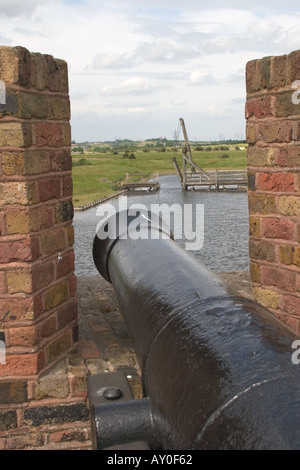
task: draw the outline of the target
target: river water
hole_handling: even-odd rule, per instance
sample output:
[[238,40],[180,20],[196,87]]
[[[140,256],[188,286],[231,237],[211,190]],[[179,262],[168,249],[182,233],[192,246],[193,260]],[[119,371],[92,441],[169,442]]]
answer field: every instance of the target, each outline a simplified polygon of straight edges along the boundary
[[[201,226],[201,232],[203,227],[204,242],[202,247],[194,250],[189,250],[193,255],[214,271],[224,272],[242,270],[247,270],[249,266],[248,242],[249,238],[248,219],[248,201],[247,192],[213,191],[182,191],[177,175],[160,177],[160,190],[152,193],[126,193],[128,207],[135,203],[141,203],[150,209],[152,204],[181,204],[184,223],[185,204],[193,208],[193,219],[197,220],[196,205],[202,209],[199,213],[204,214],[204,222]],[[75,212],[74,220],[75,234],[75,271],[77,276],[94,275],[98,273],[93,262],[92,247],[97,225],[100,220],[96,213],[97,207],[81,212]],[[186,248],[188,240],[184,236],[184,230],[182,229],[182,239],[177,238],[177,242]],[[120,201],[118,197],[108,202],[118,208]],[[174,231],[174,222],[171,217],[171,230]]]

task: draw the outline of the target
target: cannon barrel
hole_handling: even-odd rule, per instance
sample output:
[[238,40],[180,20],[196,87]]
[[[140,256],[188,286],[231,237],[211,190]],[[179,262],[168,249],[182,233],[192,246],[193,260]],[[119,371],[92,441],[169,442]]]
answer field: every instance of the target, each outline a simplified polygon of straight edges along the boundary
[[94,262],[100,274],[112,284],[129,332],[132,337],[136,354],[141,370],[144,397],[149,400],[153,427],[153,447],[169,450],[188,449],[300,449],[300,367],[292,363],[292,343],[298,337],[267,310],[251,300],[232,295],[216,275],[182,248],[169,235],[151,213],[147,211],[140,220],[140,238],[131,236],[130,229],[132,219],[119,212],[116,217],[118,229],[115,238],[100,239],[96,234],[93,247]]

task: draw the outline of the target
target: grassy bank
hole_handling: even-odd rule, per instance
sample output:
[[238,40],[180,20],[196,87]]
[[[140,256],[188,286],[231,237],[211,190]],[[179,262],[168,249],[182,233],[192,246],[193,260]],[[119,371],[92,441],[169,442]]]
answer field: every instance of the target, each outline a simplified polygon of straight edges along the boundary
[[[74,187],[73,200],[74,206],[80,206],[97,200],[103,197],[113,194],[117,189],[117,181],[125,179],[126,173],[135,174],[149,174],[158,173],[161,175],[165,174],[176,173],[171,159],[175,156],[180,166],[182,165],[182,155],[180,150],[174,152],[173,150],[162,152],[153,151],[145,152],[135,149],[134,154],[135,158],[123,158],[123,152],[114,155],[112,152],[100,153],[91,153],[73,154],[72,158],[73,162],[73,179]],[[246,168],[246,151],[233,149],[225,150],[213,150],[193,151],[193,158],[196,163],[204,169],[242,169]]]

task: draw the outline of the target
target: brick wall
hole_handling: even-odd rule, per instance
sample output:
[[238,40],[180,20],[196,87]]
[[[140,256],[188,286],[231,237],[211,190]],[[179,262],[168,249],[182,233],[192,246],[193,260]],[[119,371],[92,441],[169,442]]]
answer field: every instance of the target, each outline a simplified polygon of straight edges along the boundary
[[29,426],[40,416],[40,425],[58,422],[58,416],[73,411],[73,421],[77,420],[75,408],[80,419],[87,419],[86,405],[69,397],[75,397],[71,371],[64,366],[61,372],[65,385],[65,409],[49,408],[50,404],[45,399],[54,398],[54,404],[62,403],[61,389],[41,394],[38,384],[50,383],[45,373],[75,347],[77,340],[77,317],[76,280],[74,273],[72,185],[70,143],[70,106],[68,92],[68,75],[66,63],[51,56],[32,53],[21,47],[0,47],[0,69],[1,91],[5,87],[6,95],[5,103],[1,93],[0,114],[0,338],[1,342],[0,369],[0,433],[4,433],[0,442],[0,448],[20,448],[21,435],[28,441],[36,439],[40,445],[43,440],[39,433],[29,432]]
[[267,57],[249,62],[246,67],[246,82],[247,92],[246,113],[247,125],[250,237],[250,271],[254,295],[258,302],[266,307],[295,331],[300,334],[300,100],[295,81],[300,80],[300,50],[287,55],[276,57]]

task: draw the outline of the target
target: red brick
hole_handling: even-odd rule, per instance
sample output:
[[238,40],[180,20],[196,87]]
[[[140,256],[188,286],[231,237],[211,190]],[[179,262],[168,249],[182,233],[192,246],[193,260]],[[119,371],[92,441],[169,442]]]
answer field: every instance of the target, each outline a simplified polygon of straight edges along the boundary
[[287,84],[293,85],[292,84],[293,82],[300,79],[300,51],[298,50],[290,53],[287,57]]
[[297,225],[296,230],[296,242],[297,240],[300,244],[300,221]]
[[282,322],[288,326],[289,328],[295,332],[300,335],[300,320],[298,319],[297,318],[285,313],[280,312],[282,311],[277,311],[276,313],[276,317]]
[[57,228],[59,229],[49,230],[45,232],[40,235],[42,252],[43,257],[49,256],[64,251],[65,248],[67,248],[67,236],[65,228]]
[[289,240],[293,240],[294,236],[294,223],[292,220],[275,218],[264,218],[262,221],[262,228],[263,226],[262,233],[263,237]]
[[49,439],[51,443],[59,443],[76,441],[77,443],[80,442],[85,442],[87,438],[84,430],[79,428],[80,429],[68,429],[60,431],[56,431],[52,433],[49,435]]
[[5,215],[5,212],[0,212],[0,236],[6,235],[7,231],[6,233]]
[[271,71],[271,57],[265,57],[260,60],[259,59],[258,65],[260,76],[260,88],[263,89],[270,89],[271,87],[270,77]]
[[300,292],[300,271],[299,274],[296,274],[296,287],[298,292]]
[[284,295],[283,297],[282,295],[283,303],[283,311],[290,314],[300,317],[300,297],[293,296],[289,295]]
[[45,320],[41,326],[41,336],[42,338],[46,338],[51,336],[56,332],[57,328],[57,323],[56,312],[53,314]]
[[273,87],[278,88],[284,87],[287,83],[286,82],[286,63],[287,57],[288,56],[284,55],[282,56],[272,57],[271,62],[271,83]]
[[44,440],[42,432],[31,432],[27,431],[18,432],[17,436],[12,434],[6,439],[6,446],[7,450],[23,450],[27,449],[29,450],[39,446],[43,447]]
[[253,93],[259,90],[260,86],[258,78],[258,61],[256,60],[251,60],[253,61],[249,61],[246,65],[246,85],[247,93]]
[[73,183],[72,176],[65,176],[62,180],[63,187],[62,190],[62,196],[65,197],[72,196],[73,192]]
[[30,209],[29,214],[29,223],[31,231],[38,232],[50,228],[54,225],[54,210],[53,206],[45,205]]
[[293,148],[282,149],[279,153],[276,159],[276,163],[280,166],[285,167],[291,167],[300,166],[300,147],[291,147]]
[[66,227],[66,233],[68,242],[68,246],[73,246],[74,244],[74,226],[72,225],[70,225]]
[[55,172],[64,171],[71,171],[72,167],[72,159],[70,149],[58,149],[50,153],[52,154],[51,155],[50,166],[51,171]]
[[35,326],[29,326],[25,327],[15,327],[9,329],[9,347],[31,347],[33,348],[39,343],[40,339],[39,327]]
[[294,173],[284,173],[281,172],[277,173],[259,173],[259,188],[264,191],[292,192],[294,191]]
[[295,191],[299,193],[300,195],[300,173],[295,173]]
[[[295,141],[299,141],[300,139],[300,123],[299,121],[295,121],[293,124],[293,130],[292,139]],[[300,106],[300,105],[297,105],[298,109]]]
[[295,272],[290,271],[286,270],[282,270],[282,269],[264,265],[261,268],[261,278],[263,286],[273,286],[281,290],[292,292],[296,292],[296,276]]
[[60,74],[60,68],[58,60],[57,60],[52,56],[47,54],[43,56],[45,62],[46,72],[46,87],[50,89],[52,91],[60,91],[60,83],[61,79]]
[[39,296],[33,298],[29,297],[27,298],[14,296],[6,299],[1,299],[0,306],[0,325],[4,326],[8,323],[13,322],[21,322],[32,321],[39,316],[42,311],[42,305]]
[[39,248],[38,243],[36,239],[29,238],[25,238],[25,239],[0,242],[0,263],[4,264],[6,263],[22,261],[33,261],[37,259],[39,255]]
[[42,352],[38,352],[31,354],[20,354],[11,356],[6,354],[6,364],[1,365],[0,370],[0,377],[17,376],[31,376],[36,374],[43,368],[45,364],[44,355]]
[[51,283],[54,279],[54,265],[53,261],[49,261],[51,262],[41,264],[36,266],[32,269],[32,281],[33,291],[36,291],[42,288],[46,287],[51,284]]
[[77,319],[77,300],[73,297],[68,303],[60,307],[59,308],[57,314],[58,324],[58,328],[60,329],[64,328],[68,325],[70,324]]
[[39,197],[41,202],[49,200],[55,198],[57,199],[60,198],[60,179],[58,178],[49,178],[46,180],[42,180],[38,182],[39,193]]
[[38,147],[60,147],[64,145],[64,141],[63,128],[61,124],[57,123],[36,123],[36,140]]
[[70,278],[69,277],[68,284],[69,282],[69,287],[70,297],[75,297],[76,293],[77,283],[77,278],[75,274]]
[[73,251],[61,255],[63,256],[59,259],[57,259],[56,264],[56,277],[57,279],[65,277],[69,275],[75,270],[75,255]]
[[247,101],[246,105],[245,114],[246,119],[248,119],[252,117],[259,119],[265,118],[272,115],[272,97],[268,95],[264,95],[264,96],[252,99]]
[[292,123],[285,120],[276,121],[272,121],[266,120],[268,121],[263,121],[259,123],[259,128],[258,133],[260,137],[259,140],[269,143],[286,142],[290,142],[292,139],[292,132],[293,130]]
[[279,94],[276,98],[276,116],[280,118],[283,117],[287,117],[297,115],[299,115],[300,111],[300,104],[296,104],[294,103],[292,98],[293,96],[293,92],[289,90],[288,92],[283,93]]

